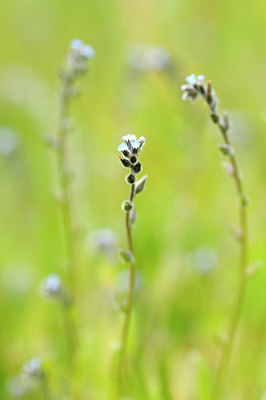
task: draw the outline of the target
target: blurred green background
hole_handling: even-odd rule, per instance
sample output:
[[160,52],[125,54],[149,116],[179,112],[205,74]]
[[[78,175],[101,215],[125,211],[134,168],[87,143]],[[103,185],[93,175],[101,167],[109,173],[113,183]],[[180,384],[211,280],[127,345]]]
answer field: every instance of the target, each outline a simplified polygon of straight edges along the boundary
[[[209,400],[220,350],[216,337],[226,329],[237,283],[239,247],[230,232],[238,223],[234,184],[221,167],[222,157],[216,148],[220,141],[219,134],[209,120],[206,107],[200,102],[193,106],[181,100],[180,86],[188,74],[202,74],[212,80],[220,101],[220,110],[227,110],[233,122],[232,136],[238,155],[247,193],[251,199],[249,218],[250,263],[265,259],[266,191],[265,187],[266,61],[265,45],[266,29],[266,4],[260,0],[249,1],[171,0],[144,1],[78,0],[8,0],[0,4],[0,35],[1,39],[0,66],[0,226],[1,248],[0,304],[1,310],[0,355],[0,399],[13,399],[16,393],[13,377],[19,375],[23,362],[36,355],[42,358],[56,398],[61,399],[66,347],[59,306],[42,298],[39,293],[40,281],[51,272],[65,273],[61,220],[55,197],[57,182],[55,155],[46,145],[44,137],[56,134],[58,107],[58,89],[57,72],[68,50],[71,39],[80,38],[94,47],[97,56],[82,83],[83,94],[72,104],[76,130],[70,138],[70,160],[74,171],[73,190],[75,217],[78,229],[78,298],[80,341],[75,379],[78,399],[109,400],[112,386],[112,362],[115,345],[120,336],[121,316],[113,306],[113,299],[124,266],[116,259],[108,259],[91,247],[91,237],[99,228],[108,227],[116,233],[118,248],[125,245],[124,222],[120,204],[128,195],[129,188],[124,181],[125,172],[119,164],[117,148],[125,132],[147,137],[141,157],[143,172],[148,174],[147,189],[135,200],[139,218],[133,232],[140,283],[136,297],[131,335],[130,352],[136,363],[132,376],[131,399]],[[229,375],[227,399],[266,399],[265,317],[266,313],[265,293],[266,273],[263,268],[249,283]],[[171,73],[135,70],[128,62],[128,51],[136,43],[160,46],[168,51],[172,61]],[[37,387],[21,397],[27,399],[42,399]]]

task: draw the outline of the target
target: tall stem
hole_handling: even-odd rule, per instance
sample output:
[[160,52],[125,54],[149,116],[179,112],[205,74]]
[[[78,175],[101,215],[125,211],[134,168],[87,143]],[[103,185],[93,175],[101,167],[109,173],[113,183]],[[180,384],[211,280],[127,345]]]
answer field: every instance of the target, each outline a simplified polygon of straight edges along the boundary
[[[226,376],[226,374],[235,341],[237,329],[244,297],[247,279],[246,276],[246,271],[248,255],[248,237],[247,214],[247,204],[237,160],[234,152],[230,152],[230,161],[233,167],[233,176],[236,187],[239,206],[239,219],[240,233],[239,237],[240,241],[240,252],[239,275],[238,285],[235,300],[230,318],[227,336],[227,342],[224,347],[218,367],[217,374],[217,378],[214,390],[213,400],[217,400],[221,398]],[[221,124],[218,125],[222,133],[225,143],[231,147],[230,139],[227,132]]]
[[[135,262],[130,262],[129,267],[129,286],[127,294],[127,302],[125,312],[125,317],[122,329],[121,344],[121,350],[118,368],[118,377],[120,381],[120,385],[123,378],[123,373],[125,365],[126,353],[127,343],[128,339],[128,335],[131,317],[132,311],[132,307],[134,294],[135,274]],[[129,251],[133,254],[132,232],[130,218],[130,211],[127,211],[125,215],[125,223],[127,243],[127,247]],[[135,184],[132,184],[130,190],[129,201],[133,202],[135,190]]]

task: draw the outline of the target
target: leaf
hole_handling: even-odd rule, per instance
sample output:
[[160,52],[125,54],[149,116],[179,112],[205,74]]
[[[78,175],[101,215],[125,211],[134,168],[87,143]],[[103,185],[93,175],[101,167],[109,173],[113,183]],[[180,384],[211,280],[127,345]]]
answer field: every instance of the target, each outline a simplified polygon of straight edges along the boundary
[[129,251],[123,249],[119,249],[118,252],[118,253],[120,257],[123,262],[128,264],[129,263],[134,263],[135,261],[134,255]]
[[146,174],[145,176],[141,178],[141,179],[136,182],[135,187],[135,195],[136,195],[144,190],[145,188],[146,181],[148,176]]

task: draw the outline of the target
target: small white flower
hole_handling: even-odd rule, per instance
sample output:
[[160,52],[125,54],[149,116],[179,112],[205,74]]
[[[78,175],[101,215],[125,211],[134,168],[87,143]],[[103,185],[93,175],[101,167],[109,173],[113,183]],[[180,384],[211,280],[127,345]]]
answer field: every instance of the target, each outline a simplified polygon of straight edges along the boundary
[[136,140],[132,142],[131,143],[132,148],[136,150],[140,148],[141,145],[139,141],[137,140]]
[[137,136],[128,134],[122,137],[122,138],[126,143],[129,142],[131,143],[132,142],[136,141],[136,137]]
[[197,77],[197,81],[201,82],[202,84],[204,82],[205,78],[205,76],[203,75],[198,75]]
[[128,149],[127,145],[125,143],[121,143],[118,147],[117,150],[120,152],[124,151]]
[[188,76],[184,79],[191,85],[193,85],[197,83],[197,80],[195,74],[192,74]]

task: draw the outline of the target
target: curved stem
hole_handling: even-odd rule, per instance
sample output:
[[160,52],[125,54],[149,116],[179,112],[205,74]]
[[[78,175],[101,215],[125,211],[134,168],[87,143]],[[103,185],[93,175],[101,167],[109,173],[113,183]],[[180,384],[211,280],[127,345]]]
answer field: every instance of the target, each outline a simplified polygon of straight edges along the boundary
[[[239,205],[240,244],[240,253],[239,276],[238,286],[230,320],[227,337],[227,343],[226,343],[218,366],[217,377],[214,391],[213,400],[217,400],[221,397],[225,381],[227,369],[231,356],[236,336],[237,329],[244,297],[246,285],[246,271],[248,254],[248,237],[247,214],[247,210],[246,197],[244,191],[241,177],[236,157],[233,151],[229,154],[230,160],[233,167],[233,176],[236,186]],[[227,145],[231,146],[230,138],[228,136],[227,132],[220,123],[219,127],[222,133],[224,140]]]
[[[129,286],[127,296],[127,302],[125,312],[125,317],[123,326],[122,330],[121,343],[121,350],[118,368],[118,376],[120,384],[122,384],[124,368],[125,367],[126,351],[130,323],[132,311],[132,307],[134,294],[135,274],[135,263],[131,262],[129,265]],[[125,221],[127,244],[128,250],[133,254],[132,232],[130,218],[130,211],[127,211],[125,215]],[[132,184],[131,186],[129,198],[130,201],[133,202],[135,190],[135,184]]]

